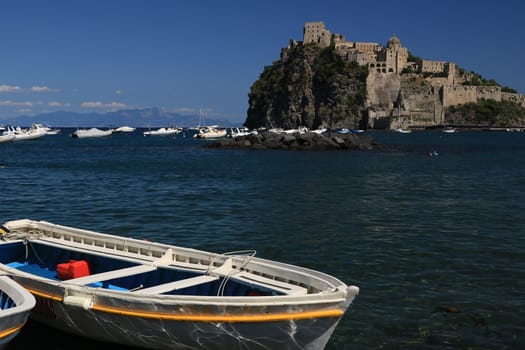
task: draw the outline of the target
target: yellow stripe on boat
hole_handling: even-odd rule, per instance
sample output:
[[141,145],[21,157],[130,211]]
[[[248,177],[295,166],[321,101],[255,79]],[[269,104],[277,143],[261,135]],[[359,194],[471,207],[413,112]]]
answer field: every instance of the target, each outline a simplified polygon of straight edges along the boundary
[[200,314],[170,314],[149,312],[131,311],[125,309],[93,305],[92,309],[98,311],[109,313],[145,318],[152,318],[166,320],[204,322],[223,322],[228,323],[247,322],[269,322],[323,318],[341,317],[344,311],[337,309],[288,313],[279,313],[252,315],[222,315]]
[[26,322],[23,322],[23,323],[17,326],[4,330],[1,332],[0,333],[0,339],[1,339],[5,338],[12,334],[17,332],[24,326]]
[[62,296],[58,296],[56,295],[43,292],[29,288],[26,287],[26,291],[27,290],[34,295],[40,297],[48,299],[53,299],[51,300],[61,302],[63,301],[63,297]]

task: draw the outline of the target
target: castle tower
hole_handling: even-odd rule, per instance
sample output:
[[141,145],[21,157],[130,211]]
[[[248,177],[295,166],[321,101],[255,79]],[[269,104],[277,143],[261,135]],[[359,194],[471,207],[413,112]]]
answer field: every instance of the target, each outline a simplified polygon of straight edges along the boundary
[[306,22],[304,27],[303,38],[303,43],[306,44],[310,43],[314,43],[318,45],[323,48],[329,46],[331,41],[332,33],[326,29],[323,22]]
[[385,60],[387,65],[387,69],[392,72],[400,74],[407,64],[408,60],[408,52],[407,48],[402,47],[400,39],[394,34],[387,42],[387,46],[385,50]]

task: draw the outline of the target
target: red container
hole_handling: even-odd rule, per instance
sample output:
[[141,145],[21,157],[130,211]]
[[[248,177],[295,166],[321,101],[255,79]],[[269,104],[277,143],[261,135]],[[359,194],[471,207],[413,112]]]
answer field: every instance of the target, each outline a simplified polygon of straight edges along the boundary
[[64,280],[76,278],[86,276],[90,274],[89,266],[86,260],[69,260],[68,262],[57,264],[57,274],[59,279]]

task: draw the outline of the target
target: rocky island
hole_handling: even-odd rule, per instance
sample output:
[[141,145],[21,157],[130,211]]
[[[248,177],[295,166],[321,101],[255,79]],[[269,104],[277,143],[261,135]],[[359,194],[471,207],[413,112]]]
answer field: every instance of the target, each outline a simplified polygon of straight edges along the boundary
[[477,73],[467,71],[450,62],[428,60],[412,55],[397,36],[392,36],[384,46],[380,44],[346,40],[343,35],[330,32],[322,22],[306,22],[302,41],[290,40],[288,47],[282,49],[280,59],[265,67],[258,80],[252,84],[249,94],[249,105],[244,125],[250,129],[263,128],[295,128],[302,126],[312,129],[322,128],[335,129],[341,128],[358,129],[393,129],[397,128],[418,129],[451,126],[471,128],[482,127],[521,127],[525,125],[525,96],[508,87],[501,86],[493,80],[487,80]]

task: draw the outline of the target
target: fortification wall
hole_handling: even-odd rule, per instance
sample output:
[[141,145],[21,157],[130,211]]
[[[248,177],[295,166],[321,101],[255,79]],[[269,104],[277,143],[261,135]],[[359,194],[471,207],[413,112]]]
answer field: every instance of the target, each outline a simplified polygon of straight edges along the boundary
[[441,61],[422,60],[421,65],[421,72],[440,73],[444,72],[446,63],[447,62]]
[[477,86],[476,93],[477,91],[477,99],[492,99],[496,101],[501,101],[501,88],[498,86]]
[[459,86],[453,85],[455,86],[443,86],[444,106],[447,107],[455,105],[463,104],[468,103],[477,103],[477,86]]
[[520,105],[525,108],[525,95],[521,94],[513,93],[502,92],[501,95],[502,100],[504,101],[508,101],[516,103]]

